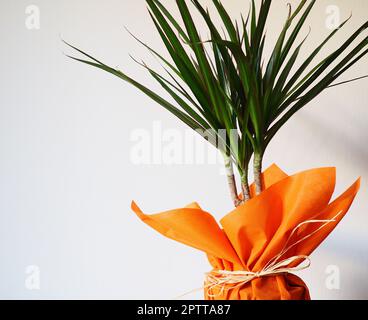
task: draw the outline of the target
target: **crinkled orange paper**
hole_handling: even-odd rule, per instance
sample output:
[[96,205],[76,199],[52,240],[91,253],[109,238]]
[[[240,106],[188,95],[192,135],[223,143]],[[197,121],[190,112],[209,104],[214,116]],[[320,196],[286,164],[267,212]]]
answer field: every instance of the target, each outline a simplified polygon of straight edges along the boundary
[[[242,270],[256,272],[260,270],[274,257],[281,251],[293,229],[303,222],[309,220],[329,220],[339,215],[335,220],[313,235],[293,248],[281,258],[285,259],[297,255],[309,256],[333,230],[345,215],[349,209],[360,187],[360,180],[356,181],[350,188],[334,201],[330,203],[335,187],[335,180],[336,172],[335,168],[323,168],[306,171],[290,177],[274,165],[264,172],[263,179],[265,189],[261,195],[253,198],[224,217],[221,221],[222,229],[210,213],[204,212],[196,202],[186,207],[153,215],[145,215],[133,201],[132,208],[141,220],[163,235],[177,241],[205,252],[214,270],[222,270],[237,271]],[[216,287],[205,291],[205,299],[233,300],[310,300],[309,291],[305,283],[298,277],[292,274],[282,274],[274,276],[256,278],[243,286],[222,291]],[[293,236],[293,243],[318,229],[321,225],[315,224],[308,224],[302,226]],[[297,263],[289,266],[294,267]]]

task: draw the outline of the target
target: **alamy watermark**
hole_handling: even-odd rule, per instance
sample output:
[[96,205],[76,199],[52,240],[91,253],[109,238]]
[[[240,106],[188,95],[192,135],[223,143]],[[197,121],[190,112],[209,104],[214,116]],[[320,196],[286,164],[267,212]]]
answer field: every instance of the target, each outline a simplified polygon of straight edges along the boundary
[[30,265],[25,268],[25,275],[26,273],[25,282],[25,288],[28,290],[40,290],[41,286],[41,274],[39,266],[35,265]]
[[341,279],[340,274],[340,268],[336,265],[328,265],[325,270],[325,273],[327,276],[325,280],[325,285],[328,290],[340,290],[340,283]]
[[231,146],[232,152],[236,155],[238,151],[238,131],[235,129],[229,132],[224,129],[216,131],[211,129],[205,130],[197,130],[163,129],[161,121],[154,121],[151,130],[143,129],[136,129],[131,132],[130,136],[130,140],[132,144],[130,150],[130,161],[135,165],[201,165],[206,164],[215,165],[224,163],[223,154],[218,150],[225,150],[227,146]]
[[326,11],[327,17],[325,23],[326,28],[330,30],[334,30],[338,28],[341,24],[341,12],[340,8],[336,5],[330,5],[326,7]]
[[41,26],[40,15],[40,8],[36,5],[28,5],[25,9],[26,18],[25,19],[25,27],[29,30],[39,30]]

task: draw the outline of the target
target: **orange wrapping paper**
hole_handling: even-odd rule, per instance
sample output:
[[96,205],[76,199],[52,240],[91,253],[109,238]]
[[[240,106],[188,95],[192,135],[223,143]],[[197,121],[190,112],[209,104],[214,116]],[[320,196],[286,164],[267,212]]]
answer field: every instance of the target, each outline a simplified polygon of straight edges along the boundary
[[[141,220],[164,236],[205,252],[214,270],[243,271],[259,272],[272,258],[278,255],[285,245],[292,232],[299,224],[308,220],[329,220],[335,217],[335,221],[330,223],[314,234],[289,250],[282,258],[283,260],[294,256],[301,255],[309,256],[333,230],[345,215],[349,209],[360,187],[360,180],[356,181],[350,188],[334,201],[330,203],[335,187],[335,180],[336,172],[335,168],[324,168],[309,170],[290,177],[275,165],[273,165],[263,173],[264,190],[261,195],[257,196],[231,212],[220,221],[222,229],[212,215],[202,210],[198,204],[194,203],[184,208],[151,215],[144,214],[133,201],[132,208]],[[221,291],[219,287],[205,288],[205,298],[209,300],[310,300],[309,291],[305,283],[298,277],[289,273],[272,276],[259,277],[241,286],[228,288]],[[314,223],[303,225],[292,237],[294,243],[320,228],[322,224]],[[300,262],[292,262],[289,267],[296,267]]]

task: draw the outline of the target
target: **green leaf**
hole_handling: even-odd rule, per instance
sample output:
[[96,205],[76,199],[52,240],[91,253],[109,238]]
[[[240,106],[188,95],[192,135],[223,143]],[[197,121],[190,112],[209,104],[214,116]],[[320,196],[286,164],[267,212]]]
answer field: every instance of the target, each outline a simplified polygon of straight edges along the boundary
[[[325,40],[311,53],[301,66],[295,73],[288,83],[286,85],[283,91],[284,95],[287,95],[290,90],[303,73],[322,49],[337,32],[350,20],[351,16],[341,24],[338,28],[331,32]],[[309,73],[305,79],[299,84],[295,87],[298,88],[318,67],[325,61],[322,61],[322,63]]]

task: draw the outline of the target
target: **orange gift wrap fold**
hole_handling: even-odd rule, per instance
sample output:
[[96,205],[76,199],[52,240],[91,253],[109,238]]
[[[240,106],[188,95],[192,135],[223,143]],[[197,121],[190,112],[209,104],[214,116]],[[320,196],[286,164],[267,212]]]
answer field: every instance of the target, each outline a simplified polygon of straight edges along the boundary
[[348,211],[360,187],[360,179],[335,200],[331,202],[336,180],[336,168],[325,168],[313,169],[289,176],[273,164],[263,174],[264,191],[258,196],[254,197],[225,216],[218,224],[212,215],[205,211],[196,203],[183,208],[152,215],[145,215],[133,201],[132,209],[142,221],[166,237],[205,252],[213,269],[206,277],[204,287],[205,300],[310,300],[309,289],[304,282],[291,272],[309,267],[311,254],[335,228]]

